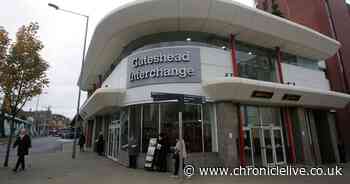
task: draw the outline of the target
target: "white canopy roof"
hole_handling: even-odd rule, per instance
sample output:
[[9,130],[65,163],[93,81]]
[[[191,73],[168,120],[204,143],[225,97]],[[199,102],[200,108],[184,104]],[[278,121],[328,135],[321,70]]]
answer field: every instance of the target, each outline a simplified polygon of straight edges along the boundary
[[84,104],[83,104],[79,113],[82,118],[84,119],[88,118],[93,115],[104,110],[105,109],[111,107],[115,107],[122,106],[122,102],[124,99],[125,89],[102,88],[100,88],[95,91],[93,95],[90,96]]
[[[220,100],[248,103],[259,104],[295,106],[313,107],[326,108],[343,108],[350,103],[350,95],[345,94],[331,91],[323,91],[307,88],[287,85],[283,84],[268,82],[254,80],[241,78],[232,77],[234,78],[223,78],[212,81],[208,81],[203,83],[203,87],[208,96],[216,101],[222,101]],[[271,99],[257,98],[251,97],[254,92],[255,91],[274,93]],[[296,95],[301,97],[298,101],[293,101],[283,100],[283,95]]]
[[269,48],[281,47],[282,51],[297,55],[315,59],[323,60],[332,56],[340,48],[340,43],[313,30],[282,18],[278,17],[257,9],[249,7],[231,0],[135,0],[113,11],[104,18],[98,25],[93,35],[88,51],[83,72],[79,80],[79,85],[86,91],[97,79],[99,74],[104,74],[116,57],[120,54],[124,47],[132,41],[140,37],[147,35],[161,32],[178,31],[195,31],[211,33],[226,37],[230,34],[237,34],[237,39],[243,41],[264,47]]

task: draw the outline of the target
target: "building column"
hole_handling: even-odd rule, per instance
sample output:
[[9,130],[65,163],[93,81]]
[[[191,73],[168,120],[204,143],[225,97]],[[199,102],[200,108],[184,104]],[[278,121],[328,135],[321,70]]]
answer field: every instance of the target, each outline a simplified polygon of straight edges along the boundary
[[311,165],[315,165],[315,161],[313,157],[312,150],[312,142],[310,132],[308,128],[308,123],[306,120],[305,108],[297,108],[297,112],[299,119],[299,125],[301,134],[301,138],[303,150],[303,155],[304,163],[307,164]]
[[308,121],[310,129],[311,138],[313,150],[314,159],[314,163],[317,165],[323,164],[322,163],[322,159],[319,145],[318,140],[318,135],[316,126],[314,116],[313,111],[309,110],[308,113],[309,121]]
[[93,152],[95,149],[95,145],[96,147],[95,143],[96,129],[96,116],[92,121],[92,125],[93,123],[92,127],[92,131],[91,142],[91,146]]
[[336,163],[340,163],[340,157],[338,147],[338,145],[337,136],[338,138],[336,126],[335,114],[331,113],[328,113],[328,120],[330,135],[330,140],[333,148],[335,160],[336,160]]
[[225,167],[236,167],[240,165],[239,152],[239,121],[238,110],[239,106],[230,102],[219,102],[216,106],[216,112],[218,132],[218,139],[219,157],[223,162]]

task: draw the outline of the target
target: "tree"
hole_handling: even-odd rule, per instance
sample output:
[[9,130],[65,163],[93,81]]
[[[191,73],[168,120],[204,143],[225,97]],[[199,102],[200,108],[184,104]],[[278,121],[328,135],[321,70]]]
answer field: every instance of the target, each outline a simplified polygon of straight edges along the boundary
[[[0,26],[0,68],[2,64],[4,59],[6,58],[6,52],[7,52],[10,41],[9,36],[8,38],[8,33],[4,28]],[[3,102],[2,104],[1,102],[0,110],[1,110],[0,117],[0,137],[4,137],[5,136],[4,125],[5,114],[3,110]],[[1,101],[2,102],[4,98],[0,87],[0,95]]]
[[275,1],[277,0],[271,0],[271,6],[272,12],[270,12],[274,15],[284,18],[284,16],[280,9],[279,8],[279,4]]
[[49,82],[46,71],[47,71],[49,66],[47,61],[43,60],[39,52],[43,49],[43,45],[37,35],[39,27],[38,23],[29,23],[31,24],[20,27],[17,33],[15,42],[11,43],[5,52],[6,54],[0,67],[0,87],[4,93],[3,110],[11,116],[10,133],[4,165],[6,168],[8,165],[8,161],[12,139],[14,132],[14,123],[16,115],[21,111],[24,105],[34,97],[41,94],[43,89],[48,86]]

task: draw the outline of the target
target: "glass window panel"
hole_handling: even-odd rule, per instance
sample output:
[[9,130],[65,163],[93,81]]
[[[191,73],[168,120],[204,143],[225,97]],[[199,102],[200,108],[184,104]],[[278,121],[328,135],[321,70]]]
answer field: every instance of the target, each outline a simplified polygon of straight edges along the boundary
[[253,106],[244,106],[245,112],[244,110],[245,114],[245,126],[251,127],[255,126],[259,126],[260,118],[259,120],[258,113],[258,108]]
[[306,68],[314,70],[320,70],[318,65],[318,61],[316,60],[310,59],[303,57],[301,57],[286,53],[282,53],[282,62],[289,64]]
[[143,107],[143,127],[142,132],[143,130],[142,137],[143,135],[142,142],[142,152],[146,153],[147,151],[148,146],[150,138],[156,138],[158,137],[159,127],[159,118],[158,104],[144,104]]
[[137,145],[138,143],[137,149],[141,148],[140,147],[139,144],[140,138],[141,120],[141,106],[143,105],[132,105],[134,106],[130,106],[130,111],[131,117],[130,115],[129,129],[130,127],[129,133],[129,137],[134,137],[135,140],[137,140]]
[[273,118],[274,112],[273,114],[273,109],[268,107],[260,107],[259,110],[260,110],[261,120],[262,122],[260,123],[264,126],[269,126],[273,124]]
[[216,131],[215,127],[216,127],[215,123],[216,123],[214,115],[214,111],[213,104],[207,103],[203,105],[203,125],[204,131],[203,129],[204,143],[204,152],[210,152],[215,151],[217,145],[215,145],[216,143]]
[[178,105],[177,105],[173,103],[162,103],[164,104],[160,104],[161,118],[161,132],[163,132],[168,138],[168,139],[170,146],[175,146],[176,142],[177,137],[178,139],[179,133],[178,114]]
[[186,151],[190,153],[191,152],[201,152],[203,151],[202,136],[202,129],[201,110],[201,106],[199,105],[192,105],[186,104],[183,113],[183,126],[184,138],[186,145]]
[[128,108],[123,108],[121,111],[120,121],[121,127],[121,143],[122,147],[121,147],[125,152],[127,147],[122,146],[128,144],[128,130],[129,122],[128,117],[129,119],[128,114]]
[[274,51],[250,45],[245,43],[237,42],[237,61],[239,68],[239,76],[245,78],[253,79],[258,80],[275,82],[277,81],[275,65],[275,55]]

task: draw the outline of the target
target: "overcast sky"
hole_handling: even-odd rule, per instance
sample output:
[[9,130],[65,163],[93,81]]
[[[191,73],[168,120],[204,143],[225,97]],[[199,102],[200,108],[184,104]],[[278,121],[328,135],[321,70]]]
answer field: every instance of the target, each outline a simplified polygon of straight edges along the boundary
[[[107,13],[121,5],[134,0],[2,0],[0,8],[0,26],[3,26],[9,33],[13,40],[15,33],[21,25],[27,24],[30,22],[38,22],[40,26],[39,35],[45,46],[41,53],[43,58],[49,62],[50,66],[48,73],[50,81],[50,85],[40,97],[36,97],[25,106],[25,110],[42,110],[47,109],[49,105],[52,111],[66,116],[72,118],[76,111],[76,104],[78,93],[77,81],[79,76],[81,64],[83,42],[84,28],[85,23],[83,18],[55,10],[47,6],[49,2],[57,5],[64,9],[67,9],[89,15],[90,19],[88,39],[88,44],[97,23]],[[253,0],[235,0],[245,4],[252,5]],[[83,93],[82,99],[82,103],[84,102],[87,94]]]

